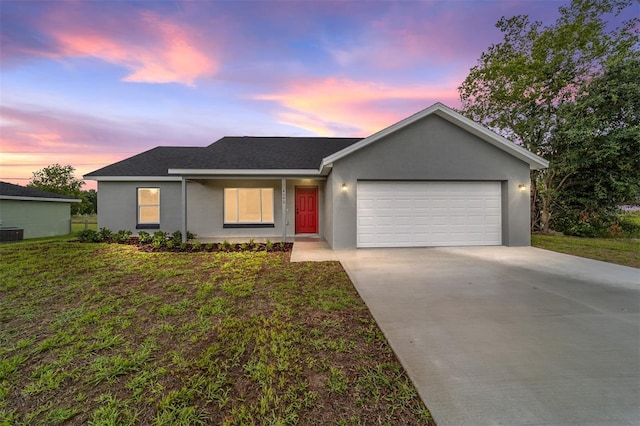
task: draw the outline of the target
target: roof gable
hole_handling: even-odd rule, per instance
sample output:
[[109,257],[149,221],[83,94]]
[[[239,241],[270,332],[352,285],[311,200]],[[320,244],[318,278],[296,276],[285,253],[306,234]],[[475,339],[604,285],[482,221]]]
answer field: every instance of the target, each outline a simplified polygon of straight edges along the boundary
[[350,146],[323,159],[321,168],[331,167],[332,163],[370,144],[374,143],[399,130],[413,123],[433,114],[442,118],[463,129],[498,148],[529,164],[531,170],[542,169],[548,167],[549,162],[481,125],[465,117],[446,106],[441,103],[437,103],[366,138]]

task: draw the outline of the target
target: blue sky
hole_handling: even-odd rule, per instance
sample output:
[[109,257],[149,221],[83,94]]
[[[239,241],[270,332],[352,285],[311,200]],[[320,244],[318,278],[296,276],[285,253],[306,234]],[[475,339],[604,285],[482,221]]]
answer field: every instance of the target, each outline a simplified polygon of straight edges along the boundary
[[0,1],[0,90],[0,180],[26,185],[32,172],[54,162],[75,166],[79,175],[159,145],[204,146],[226,135],[333,136],[367,136],[438,101],[453,107],[459,106],[457,88],[485,49],[502,39],[494,24],[503,16],[526,14],[549,25],[556,19],[562,2],[553,0],[419,1],[317,1],[130,1],[70,1]]

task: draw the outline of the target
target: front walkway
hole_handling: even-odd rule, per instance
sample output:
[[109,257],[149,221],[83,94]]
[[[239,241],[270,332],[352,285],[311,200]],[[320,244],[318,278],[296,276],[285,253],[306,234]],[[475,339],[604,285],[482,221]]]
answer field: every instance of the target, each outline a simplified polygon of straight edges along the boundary
[[325,240],[317,238],[301,237],[296,237],[294,243],[290,259],[291,262],[302,262],[309,261],[313,262],[328,261],[338,261],[338,258]]

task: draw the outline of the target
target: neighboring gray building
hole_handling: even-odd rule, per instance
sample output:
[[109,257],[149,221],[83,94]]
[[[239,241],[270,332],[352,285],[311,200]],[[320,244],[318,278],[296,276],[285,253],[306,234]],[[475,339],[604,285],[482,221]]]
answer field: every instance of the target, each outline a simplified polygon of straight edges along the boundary
[[530,244],[529,170],[547,168],[545,160],[438,103],[367,138],[225,137],[207,147],[159,147],[87,174],[84,178],[98,181],[99,226],[111,229],[182,231],[188,230],[203,238],[267,237],[277,241],[284,236],[319,235],[334,248],[475,245],[498,245],[521,246]]
[[0,182],[0,228],[22,228],[24,238],[34,238],[71,234],[71,218],[70,209],[71,203],[82,201],[80,200],[53,193],[32,188],[25,187],[4,182]]

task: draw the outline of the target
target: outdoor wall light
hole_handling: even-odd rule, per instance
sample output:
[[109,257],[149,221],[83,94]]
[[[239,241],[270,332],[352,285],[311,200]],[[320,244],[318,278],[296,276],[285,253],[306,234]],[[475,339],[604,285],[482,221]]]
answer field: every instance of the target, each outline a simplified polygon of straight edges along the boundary
[[524,184],[519,184],[518,186],[519,190],[524,191],[527,189],[526,185]]
[[346,183],[343,183],[341,189],[342,187],[342,191],[347,191],[347,187]]

